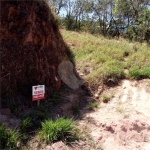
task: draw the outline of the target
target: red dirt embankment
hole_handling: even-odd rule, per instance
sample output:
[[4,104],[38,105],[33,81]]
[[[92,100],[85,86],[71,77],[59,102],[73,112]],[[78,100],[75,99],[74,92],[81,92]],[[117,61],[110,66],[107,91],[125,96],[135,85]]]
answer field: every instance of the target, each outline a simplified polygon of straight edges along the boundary
[[67,49],[57,26],[57,21],[54,17],[46,1],[42,0],[36,1],[1,1],[0,26],[1,62],[1,82],[2,94],[14,91],[20,89],[24,92],[27,88],[31,89],[31,86],[37,84],[46,84],[46,91],[48,95],[54,91],[58,91],[61,85],[61,81],[57,73],[57,68],[60,62],[67,59]]

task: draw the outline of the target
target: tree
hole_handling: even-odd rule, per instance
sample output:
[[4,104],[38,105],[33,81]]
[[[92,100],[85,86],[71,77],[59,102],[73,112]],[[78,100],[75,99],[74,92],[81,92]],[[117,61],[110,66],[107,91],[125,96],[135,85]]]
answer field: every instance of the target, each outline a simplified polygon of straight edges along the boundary
[[57,15],[60,14],[61,9],[66,6],[67,2],[67,0],[49,0],[49,1]]
[[116,17],[122,19],[126,24],[127,31],[126,33],[129,38],[140,41],[147,40],[147,37],[149,37],[149,33],[150,17],[150,10],[148,6],[149,6],[150,0],[115,0],[115,2],[114,13]]

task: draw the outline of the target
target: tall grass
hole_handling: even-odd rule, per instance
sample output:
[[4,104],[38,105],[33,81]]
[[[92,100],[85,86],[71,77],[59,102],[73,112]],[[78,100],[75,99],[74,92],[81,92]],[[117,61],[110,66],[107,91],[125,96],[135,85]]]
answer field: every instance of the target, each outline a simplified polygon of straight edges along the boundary
[[85,79],[92,84],[96,84],[100,82],[102,83],[106,83],[113,82],[115,83],[124,78],[131,78],[129,79],[136,78],[134,79],[149,78],[150,76],[150,64],[149,60],[150,56],[150,47],[145,43],[130,43],[129,41],[122,39],[117,40],[115,39],[109,39],[105,38],[102,36],[94,36],[90,34],[86,33],[79,33],[70,31],[62,30],[61,31],[64,39],[70,48],[75,57],[76,67],[81,69],[83,71],[90,67],[92,71],[87,73],[86,71],[85,75]]

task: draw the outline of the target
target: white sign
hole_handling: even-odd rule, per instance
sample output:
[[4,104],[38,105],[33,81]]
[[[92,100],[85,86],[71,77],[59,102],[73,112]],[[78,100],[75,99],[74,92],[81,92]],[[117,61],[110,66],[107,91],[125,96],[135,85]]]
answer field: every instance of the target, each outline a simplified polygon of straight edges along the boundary
[[35,86],[32,86],[32,101],[41,100],[45,98],[45,85],[39,85]]

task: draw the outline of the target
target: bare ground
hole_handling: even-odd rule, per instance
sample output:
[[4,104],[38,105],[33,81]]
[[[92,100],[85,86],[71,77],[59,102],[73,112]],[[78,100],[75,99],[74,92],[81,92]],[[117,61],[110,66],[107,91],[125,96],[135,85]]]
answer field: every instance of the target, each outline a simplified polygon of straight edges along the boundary
[[[76,121],[78,127],[81,131],[81,137],[82,137],[80,141],[76,141],[71,147],[66,145],[62,142],[58,142],[51,145],[42,146],[40,149],[38,146],[40,141],[35,138],[29,142],[30,148],[32,147],[33,150],[37,149],[46,150],[105,150],[150,150],[150,79],[143,79],[145,80],[134,81],[126,80],[122,80],[118,86],[109,88],[99,95],[99,102],[101,102],[98,108],[94,111],[89,111],[88,106],[80,111],[82,118]],[[102,103],[102,95],[107,95],[112,97],[108,103]],[[8,120],[6,117],[4,120]]]
[[[83,119],[79,121],[79,125],[88,130],[90,134],[96,145],[94,149],[115,150],[150,150],[150,79],[143,79],[145,80],[135,81],[123,80],[119,86],[108,89],[102,94],[109,95],[113,95],[113,97],[109,103],[105,104],[106,103],[101,103],[100,107],[94,112],[86,113]],[[86,149],[86,145],[85,147],[82,149]]]
[[81,140],[73,145],[73,147],[66,146],[63,142],[56,143],[51,146],[47,146],[43,149],[48,150],[106,150],[150,150],[150,79],[146,79],[138,81],[122,80],[118,86],[110,88],[104,91],[99,97],[99,101],[102,101],[101,98],[103,94],[113,97],[108,103],[101,102],[100,106],[94,111],[90,111],[86,108],[80,111],[83,115],[81,119],[77,121],[77,125],[82,132],[83,136]]

